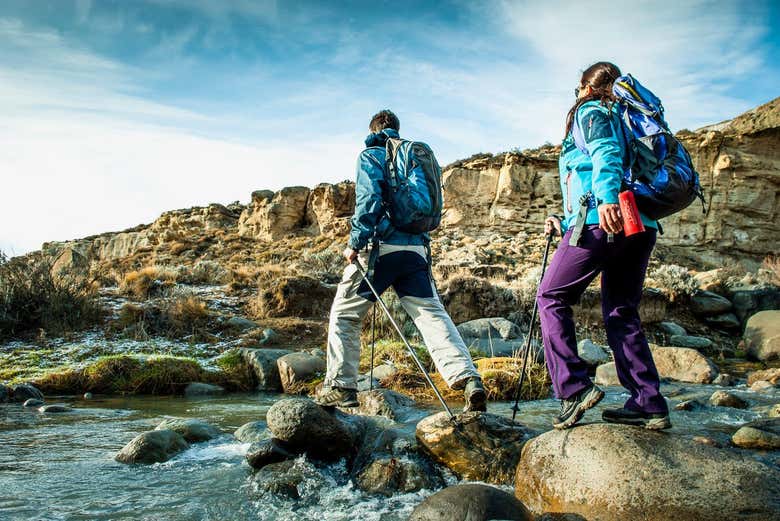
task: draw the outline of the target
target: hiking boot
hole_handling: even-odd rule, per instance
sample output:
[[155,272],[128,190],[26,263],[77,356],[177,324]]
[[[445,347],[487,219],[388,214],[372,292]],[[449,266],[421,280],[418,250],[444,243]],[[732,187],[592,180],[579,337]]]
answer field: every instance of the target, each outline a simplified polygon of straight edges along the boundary
[[618,409],[607,409],[603,411],[602,418],[605,422],[630,425],[641,426],[650,430],[661,430],[671,428],[672,425],[668,413],[649,413],[623,408]]
[[465,387],[464,394],[466,404],[464,408],[464,412],[469,412],[473,411],[486,412],[487,408],[486,406],[487,396],[480,377],[471,377],[468,381]]
[[358,407],[359,403],[356,390],[336,387],[333,387],[329,389],[324,389],[314,397],[315,404],[325,407],[343,407],[347,408],[354,407]]
[[576,395],[566,400],[561,400],[561,412],[555,419],[553,423],[553,427],[560,430],[570,428],[581,419],[585,411],[592,408],[600,402],[604,396],[604,392],[593,384]]

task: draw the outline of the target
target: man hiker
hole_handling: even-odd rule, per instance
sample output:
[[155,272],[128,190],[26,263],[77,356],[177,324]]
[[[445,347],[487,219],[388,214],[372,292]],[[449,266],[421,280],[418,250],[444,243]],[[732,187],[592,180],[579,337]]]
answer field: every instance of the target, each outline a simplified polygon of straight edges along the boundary
[[[486,411],[486,395],[478,372],[459,333],[440,300],[431,275],[430,238],[428,232],[401,231],[397,225],[415,205],[415,201],[404,201],[405,193],[415,191],[403,190],[423,176],[419,169],[421,161],[386,161],[389,139],[392,151],[407,159],[416,151],[431,160],[439,177],[441,172],[426,145],[399,140],[399,118],[389,110],[383,110],[371,118],[365,150],[358,157],[356,187],[356,207],[351,222],[351,232],[344,256],[349,264],[345,269],[330,311],[327,354],[327,371],[322,390],[314,400],[321,406],[357,407],[357,384],[362,320],[376,299],[354,263],[358,259],[366,271],[379,295],[392,285],[404,309],[414,321],[438,371],[451,389],[464,389],[467,411]],[[431,208],[433,199],[440,202],[440,183],[434,185],[439,194],[427,193],[424,182],[418,190]],[[440,208],[434,209],[433,224],[426,229],[435,228],[440,218]],[[399,178],[408,183],[397,188]],[[398,172],[406,167],[413,171]],[[413,144],[424,148],[411,148]]]

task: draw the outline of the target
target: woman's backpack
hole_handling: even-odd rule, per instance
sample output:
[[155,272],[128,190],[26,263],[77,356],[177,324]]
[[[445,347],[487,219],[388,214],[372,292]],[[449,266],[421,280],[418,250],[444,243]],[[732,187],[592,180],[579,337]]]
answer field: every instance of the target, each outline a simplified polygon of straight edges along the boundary
[[440,224],[442,212],[442,198],[441,169],[430,147],[425,143],[393,138],[389,138],[386,143],[386,171],[389,188],[388,212],[392,224],[395,229],[408,233],[420,234],[435,230]]
[[[634,193],[639,210],[651,219],[656,220],[669,216],[686,208],[697,198],[704,202],[698,174],[695,170],[688,152],[671,132],[664,118],[664,110],[659,98],[628,74],[617,79],[613,86],[613,93],[619,102],[618,112],[622,123],[621,127],[627,144],[628,156],[625,160],[624,186]],[[582,136],[575,119],[573,134],[578,147],[587,153]]]

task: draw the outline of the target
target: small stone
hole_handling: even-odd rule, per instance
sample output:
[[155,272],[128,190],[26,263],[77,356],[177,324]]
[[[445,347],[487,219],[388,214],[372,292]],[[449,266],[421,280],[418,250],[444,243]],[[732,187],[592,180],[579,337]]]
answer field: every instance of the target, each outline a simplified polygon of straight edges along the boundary
[[267,328],[263,330],[262,337],[259,342],[260,345],[270,345],[274,343],[278,340],[278,335],[273,329]]
[[187,385],[184,390],[185,396],[197,396],[216,395],[224,393],[225,389],[221,386],[198,382],[194,382]]
[[739,409],[744,409],[748,407],[748,402],[741,398],[733,394],[726,391],[716,391],[710,396],[709,403],[715,406],[736,408]]
[[253,421],[245,424],[238,428],[234,433],[235,438],[242,443],[249,443],[262,441],[271,437],[267,430],[265,422],[259,421]]
[[73,411],[70,407],[60,404],[49,404],[51,405],[46,405],[39,407],[38,411],[45,414],[48,413],[63,413]]
[[134,463],[144,463],[148,464],[166,461],[176,454],[188,448],[189,446],[182,436],[175,432],[170,430],[155,430],[142,433],[137,436],[126,445],[115,457],[118,462],[131,464]]
[[731,301],[724,297],[715,293],[708,291],[698,291],[691,297],[690,308],[695,315],[707,317],[713,316],[729,312],[733,308]]
[[240,331],[245,331],[251,329],[257,328],[258,324],[250,320],[243,317],[238,316],[234,316],[227,320],[226,325],[229,328],[234,329]]
[[659,327],[666,335],[671,336],[677,335],[680,336],[687,336],[687,331],[683,327],[674,322],[669,321],[665,321],[658,324]]
[[300,392],[300,386],[310,381],[325,372],[326,368],[326,363],[324,359],[305,352],[294,352],[281,357],[276,361],[282,388],[285,393],[295,394]]
[[43,405],[45,401],[33,398],[30,398],[24,402],[23,407],[39,407]]
[[780,404],[774,404],[770,409],[767,414],[768,417],[772,418],[776,418],[780,417]]
[[704,436],[693,436],[692,440],[698,443],[714,447],[721,448],[724,446],[716,440],[710,437]]
[[726,330],[736,330],[741,327],[741,323],[737,316],[733,313],[723,314],[705,318],[705,322],[709,325],[716,328]]
[[771,382],[772,384],[776,384],[780,383],[780,367],[776,368],[770,368],[765,370],[761,370],[750,372],[747,377],[747,384],[751,385],[757,381],[763,380]]
[[725,373],[721,373],[714,379],[712,383],[719,386],[726,387],[731,387],[737,384],[737,378],[729,374]]
[[698,336],[682,335],[672,335],[669,340],[670,344],[676,347],[690,348],[700,350],[704,350],[712,348],[715,344],[710,339]]
[[616,366],[614,362],[608,362],[610,363],[603,364],[597,367],[594,381],[596,384],[604,386],[617,386],[621,385],[617,375]]
[[193,419],[167,419],[160,423],[155,430],[170,430],[179,434],[188,442],[192,443],[206,441],[213,439],[221,435],[221,431],[217,428],[201,420]]
[[374,460],[359,473],[356,479],[356,484],[361,490],[373,494],[381,494],[389,497],[398,493],[407,493],[414,492],[424,489],[435,489],[443,483],[441,478],[433,467],[413,459],[388,457]]
[[283,446],[283,442],[272,438],[253,443],[247,451],[246,458],[249,465],[255,469],[260,469],[267,465],[293,459],[297,456],[291,453]]
[[762,392],[770,390],[775,388],[775,385],[768,381],[764,380],[755,381],[750,387],[750,390],[756,392]]
[[89,392],[85,392],[83,396],[84,401],[85,400],[89,400],[93,399],[93,393]]
[[596,367],[610,361],[610,357],[605,348],[593,342],[589,339],[583,339],[578,344],[578,355],[589,367]]
[[679,403],[675,405],[675,410],[686,411],[698,410],[704,406],[698,400],[692,399],[694,400],[686,400]]
[[387,363],[383,363],[378,365],[374,367],[373,375],[375,379],[380,380],[380,381],[391,376],[392,376],[398,372],[397,367],[392,364]]
[[765,450],[776,450],[780,449],[780,418],[772,418],[753,421],[741,427],[732,437],[732,442],[737,446],[743,448]]

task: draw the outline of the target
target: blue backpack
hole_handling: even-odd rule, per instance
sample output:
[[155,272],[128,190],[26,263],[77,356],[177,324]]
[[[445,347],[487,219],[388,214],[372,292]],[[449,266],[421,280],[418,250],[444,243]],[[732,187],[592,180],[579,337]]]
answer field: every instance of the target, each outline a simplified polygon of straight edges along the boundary
[[[618,100],[621,125],[627,146],[628,157],[624,158],[625,171],[623,185],[634,193],[639,210],[651,219],[656,220],[669,216],[686,208],[698,197],[704,206],[704,199],[698,176],[688,152],[670,131],[664,117],[664,110],[659,98],[628,74],[617,79],[613,86],[613,93]],[[587,154],[583,135],[575,117],[572,133],[578,148]]]
[[435,230],[440,224],[442,212],[442,200],[441,169],[430,147],[425,143],[393,138],[389,138],[386,143],[386,173],[390,190],[387,206],[388,214],[394,228],[407,233],[420,234]]

